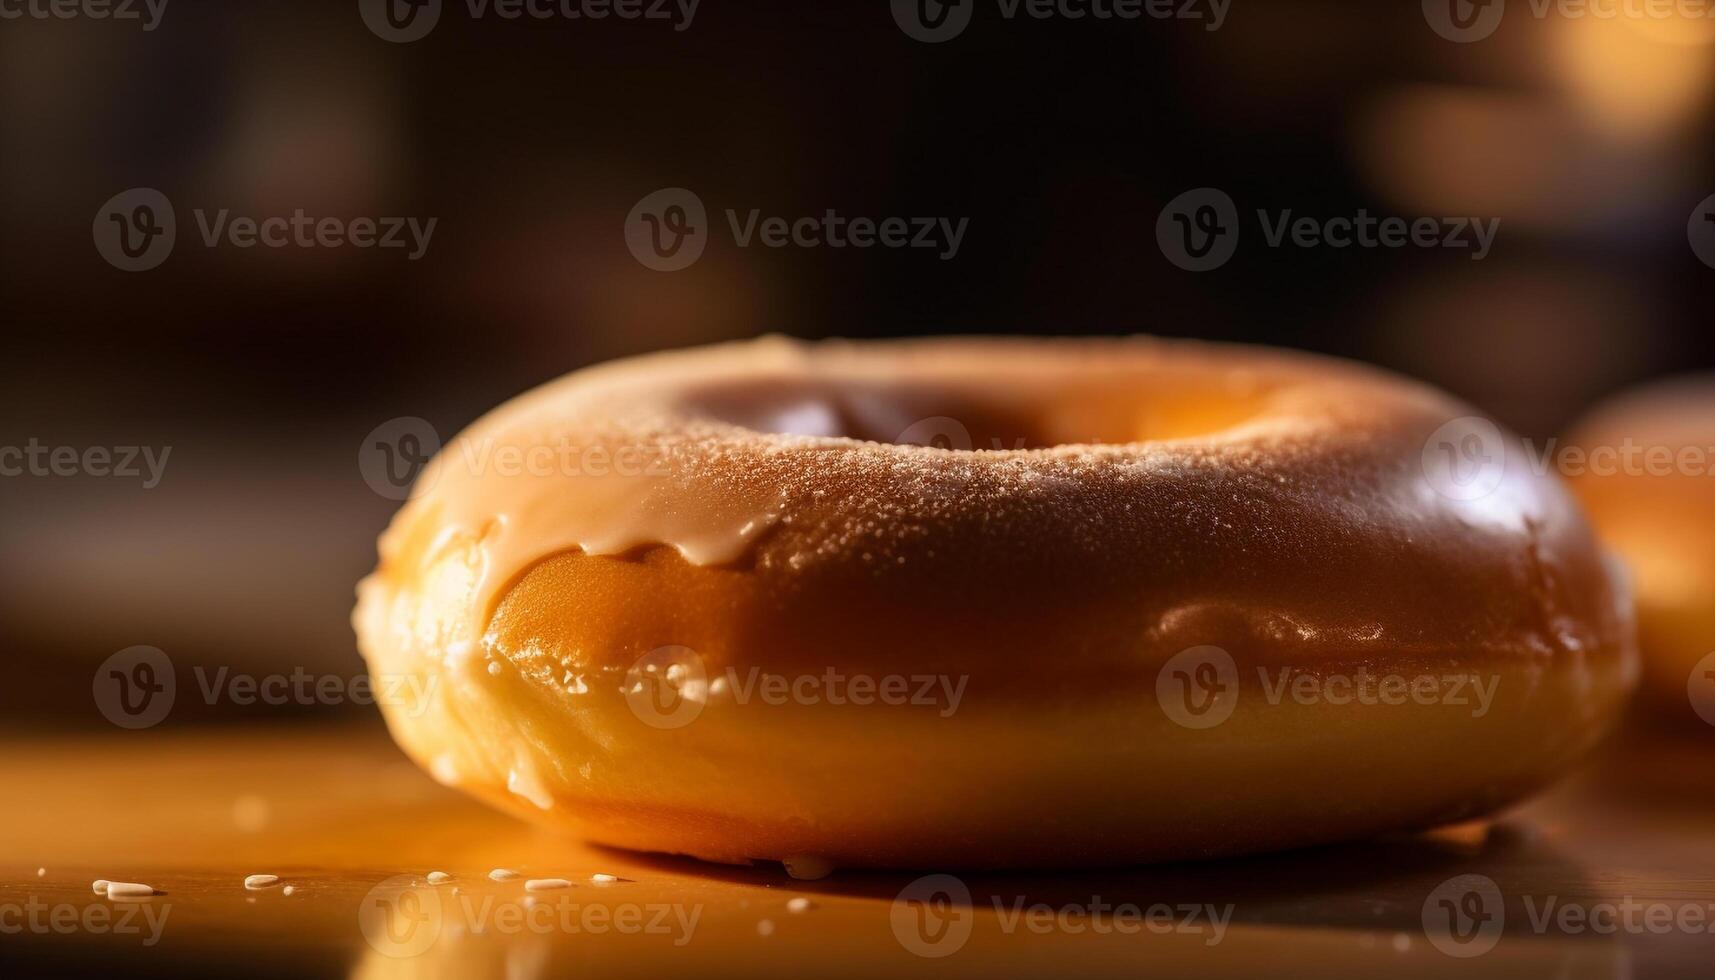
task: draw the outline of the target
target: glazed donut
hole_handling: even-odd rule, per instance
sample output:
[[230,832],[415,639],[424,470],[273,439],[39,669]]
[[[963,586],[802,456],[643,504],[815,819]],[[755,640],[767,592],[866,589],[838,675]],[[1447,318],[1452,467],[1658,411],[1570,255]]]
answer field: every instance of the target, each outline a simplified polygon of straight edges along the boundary
[[383,706],[396,741],[436,777],[514,812],[605,844],[725,862],[780,861],[799,876],[838,867],[1067,868],[1246,853],[1432,826],[1488,813],[1546,783],[1587,750],[1619,714],[1636,670],[1629,606],[1573,500],[1555,480],[1513,465],[1475,500],[1436,489],[1430,437],[1469,411],[1435,391],[1345,362],[1264,349],[1153,340],[957,340],[808,344],[774,338],[627,360],[575,373],[504,404],[441,450],[380,542],[380,568],[360,585],[354,625],[380,691],[407,687],[428,697]]
[[1715,683],[1695,668],[1715,650],[1715,377],[1668,380],[1620,394],[1597,406],[1571,432],[1566,445],[1578,455],[1563,459],[1565,474],[1605,542],[1624,558],[1633,577],[1645,687],[1656,706],[1672,706],[1671,714],[1691,722],[1687,704],[1715,725]]

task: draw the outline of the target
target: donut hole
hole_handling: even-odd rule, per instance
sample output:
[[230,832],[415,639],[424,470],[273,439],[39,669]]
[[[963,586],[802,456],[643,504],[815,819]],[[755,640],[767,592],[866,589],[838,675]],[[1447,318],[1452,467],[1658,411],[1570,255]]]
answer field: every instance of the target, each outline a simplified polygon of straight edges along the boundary
[[1253,385],[1231,385],[1176,377],[1134,378],[1074,385],[1047,383],[1035,378],[958,379],[942,383],[871,380],[777,380],[749,382],[743,388],[711,387],[687,394],[680,405],[688,413],[767,434],[846,438],[885,444],[927,446],[956,451],[1004,451],[1039,450],[1074,444],[1122,444],[1207,437],[1255,418],[1262,411],[1265,393]]

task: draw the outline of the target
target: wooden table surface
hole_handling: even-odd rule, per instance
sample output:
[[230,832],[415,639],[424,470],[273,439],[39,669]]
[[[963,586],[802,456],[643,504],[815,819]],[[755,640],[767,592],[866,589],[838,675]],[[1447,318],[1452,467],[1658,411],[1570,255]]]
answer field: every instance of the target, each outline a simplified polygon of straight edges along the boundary
[[[840,873],[818,881],[793,881],[778,867],[730,868],[595,848],[517,823],[434,783],[403,758],[378,727],[302,727],[12,739],[0,762],[0,975],[18,977],[111,968],[115,975],[540,977],[1021,975],[1380,976],[1715,977],[1715,739],[1634,735],[1603,752],[1583,773],[1499,821],[1418,836],[1246,860],[1062,876],[966,875],[956,882],[917,883],[918,874]],[[93,895],[95,878],[150,883],[161,893],[135,903]],[[491,882],[485,875],[497,866],[574,883],[568,890],[525,892],[523,881]],[[280,886],[247,891],[242,880],[253,872],[280,875]],[[455,879],[432,887],[421,876],[438,869]],[[1463,875],[1485,875],[1495,892],[1484,892]],[[1455,926],[1446,909],[1469,911]],[[595,884],[594,873],[625,880]]]

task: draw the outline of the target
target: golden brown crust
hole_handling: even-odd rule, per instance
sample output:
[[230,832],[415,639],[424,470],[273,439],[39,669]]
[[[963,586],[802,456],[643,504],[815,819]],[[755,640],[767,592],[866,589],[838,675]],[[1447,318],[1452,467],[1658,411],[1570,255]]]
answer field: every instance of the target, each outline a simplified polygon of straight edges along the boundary
[[1569,469],[1568,480],[1606,543],[1627,562],[1635,592],[1644,677],[1656,703],[1668,707],[1670,716],[1692,719],[1688,694],[1715,715],[1715,686],[1695,680],[1693,670],[1715,647],[1715,377],[1698,377],[1662,382],[1623,394],[1593,409],[1558,449],[1557,458]]
[[[537,554],[493,542],[556,499],[531,484],[533,507],[505,511],[518,483],[447,473],[400,515],[357,618],[374,669],[441,675],[440,700],[418,719],[389,712],[401,744],[451,782],[610,843],[738,861],[813,852],[851,864],[998,866],[1110,863],[1263,849],[1433,823],[1488,811],[1551,777],[1604,732],[1623,702],[1633,668],[1628,608],[1577,508],[1554,480],[1511,465],[1488,493],[1465,501],[1436,491],[1423,452],[1436,430],[1469,411],[1429,390],[1346,364],[1276,352],[1144,341],[956,341],[827,348],[719,348],[607,367],[535,392],[467,432],[540,440],[544,421],[613,448],[642,433],[669,464],[636,489],[649,506],[624,512],[639,532],[600,537],[611,549],[553,547],[564,535],[540,534]],[[959,697],[912,706],[739,702],[731,688],[755,676],[941,677]],[[1270,695],[1271,676],[1347,679],[1374,674],[1411,678],[1462,675],[1495,685],[1483,714],[1449,703],[1335,704]],[[1236,670],[1238,708],[1218,729],[1185,727],[1157,699],[1164,666],[1190,648],[1218,647]],[[699,670],[726,683],[697,691],[701,714],[683,730],[646,725],[627,702],[640,660],[662,649],[693,651]],[[973,452],[885,442],[926,419],[975,443],[1025,447]],[[1059,443],[1074,432],[1144,441]],[[709,563],[691,559],[737,541],[734,557]]]

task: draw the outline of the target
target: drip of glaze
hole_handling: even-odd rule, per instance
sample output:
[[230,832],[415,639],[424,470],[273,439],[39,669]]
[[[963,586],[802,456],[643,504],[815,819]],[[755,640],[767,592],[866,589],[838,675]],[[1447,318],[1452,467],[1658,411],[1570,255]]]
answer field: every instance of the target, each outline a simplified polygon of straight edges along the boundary
[[514,765],[508,772],[507,787],[510,792],[530,802],[543,811],[553,809],[554,801],[529,757],[521,750],[516,757]]
[[470,579],[457,583],[468,612],[446,649],[467,652],[475,645],[502,591],[531,564],[556,553],[578,550],[591,555],[620,555],[648,546],[670,546],[691,564],[707,566],[738,562],[781,516],[779,493],[737,484],[690,493],[673,455],[684,435],[660,417],[620,420],[602,385],[578,374],[509,402],[448,444],[424,471],[410,500],[380,540],[383,563],[433,561],[449,547],[474,546]]

